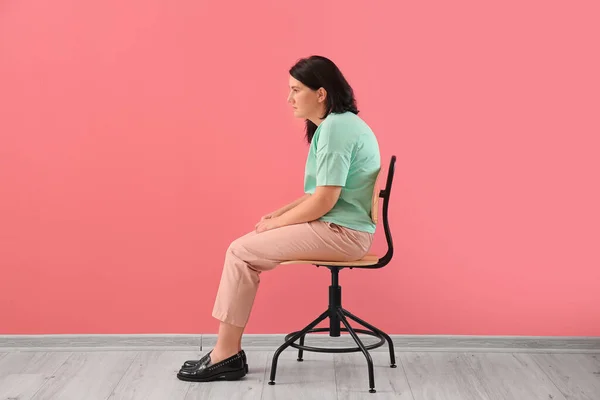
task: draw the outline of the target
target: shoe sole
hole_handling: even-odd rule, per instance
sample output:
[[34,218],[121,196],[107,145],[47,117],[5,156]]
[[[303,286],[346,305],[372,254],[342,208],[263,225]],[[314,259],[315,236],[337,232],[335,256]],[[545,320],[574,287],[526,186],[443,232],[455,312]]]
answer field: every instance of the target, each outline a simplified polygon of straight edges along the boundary
[[[194,367],[197,364],[191,365],[186,365],[184,364],[181,368],[181,369],[185,369]],[[249,370],[248,365],[249,364],[245,364],[244,367],[245,373],[247,374]]]
[[197,378],[185,375],[177,374],[178,379],[185,381],[196,382],[207,382],[221,380],[229,381],[233,380],[237,380],[245,376],[246,374],[245,368],[240,370],[230,371],[214,375],[207,377],[201,378]]

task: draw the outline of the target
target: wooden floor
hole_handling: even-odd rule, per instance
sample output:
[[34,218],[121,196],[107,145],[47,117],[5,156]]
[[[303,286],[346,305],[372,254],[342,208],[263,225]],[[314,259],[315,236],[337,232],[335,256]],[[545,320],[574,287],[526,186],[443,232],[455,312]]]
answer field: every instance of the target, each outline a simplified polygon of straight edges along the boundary
[[0,353],[0,399],[22,400],[31,399],[85,400],[104,399],[226,399],[273,399],[282,400],[305,399],[391,399],[414,400],[436,399],[471,400],[525,400],[600,399],[600,354],[586,353],[496,353],[397,352],[397,369],[389,368],[388,353],[377,351],[371,352],[375,365],[375,382],[377,393],[369,394],[366,360],[361,353],[339,354],[305,353],[303,362],[297,362],[295,350],[291,349],[282,353],[278,364],[276,385],[268,386],[272,351],[247,351],[250,373],[242,380],[230,382],[190,383],[179,381],[175,375],[184,360],[198,358],[200,352],[188,351],[109,351],[43,352],[29,351]]

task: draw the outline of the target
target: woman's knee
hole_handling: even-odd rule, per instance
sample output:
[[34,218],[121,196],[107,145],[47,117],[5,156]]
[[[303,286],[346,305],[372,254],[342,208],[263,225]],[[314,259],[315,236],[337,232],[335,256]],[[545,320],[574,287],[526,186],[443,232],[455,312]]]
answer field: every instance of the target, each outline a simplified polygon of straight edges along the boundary
[[248,264],[253,258],[251,250],[248,246],[247,235],[236,239],[231,242],[228,248],[226,257],[233,260],[238,261],[234,263],[238,265],[240,261],[245,264]]
[[252,240],[250,235],[245,235],[231,242],[227,250],[227,258],[239,262],[235,263],[239,265],[243,264],[248,268],[254,271],[260,272],[272,269],[278,264],[275,261],[264,257],[263,251],[260,247],[256,247],[258,242]]
[[244,248],[242,238],[238,238],[238,239],[233,240],[230,244],[227,250],[227,253],[229,253],[238,257],[240,256]]
[[242,251],[247,249],[248,241],[248,239],[255,235],[257,233],[253,231],[251,232],[246,234],[240,237],[239,237],[231,242],[227,250],[227,252],[231,252],[239,254]]

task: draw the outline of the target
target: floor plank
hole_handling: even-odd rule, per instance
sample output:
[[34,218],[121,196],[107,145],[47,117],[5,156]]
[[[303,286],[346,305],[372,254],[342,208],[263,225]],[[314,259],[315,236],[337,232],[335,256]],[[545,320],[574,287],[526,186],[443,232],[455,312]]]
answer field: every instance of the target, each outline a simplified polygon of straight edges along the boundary
[[184,360],[198,358],[202,355],[193,350],[121,351],[108,351],[104,350],[67,352],[19,351],[0,353],[0,399],[45,399],[109,400],[162,399],[185,400],[213,398],[232,400],[237,399],[251,400],[340,399],[466,400],[598,400],[600,396],[600,354],[531,353],[397,352],[397,369],[389,368],[389,355],[385,352],[371,352],[375,367],[376,394],[368,393],[368,368],[362,353],[334,354],[305,352],[303,362],[296,362],[297,350],[290,348],[282,353],[277,370],[276,385],[268,385],[270,374],[273,351],[259,350],[247,351],[250,372],[243,380],[226,382],[191,383],[178,380],[176,374]]
[[79,352],[73,353],[45,384],[41,388],[32,399],[45,399],[78,400],[84,399],[89,400],[106,400],[122,378],[139,352],[128,351],[101,351],[97,352]]
[[[361,353],[341,353],[334,355],[334,360],[337,386],[338,400],[358,400],[366,398],[371,395],[369,392],[368,368],[365,356]],[[388,352],[376,352],[370,352],[373,361],[376,396],[379,399],[413,400],[408,381],[399,360],[396,359],[397,368],[390,368],[390,357]]]
[[192,383],[184,400],[216,399],[239,400],[260,400],[264,389],[265,370],[269,352],[265,351],[246,351],[249,372],[243,379],[236,381],[224,381],[205,383]]
[[176,375],[184,361],[199,358],[198,352],[192,351],[146,351],[139,354],[109,397],[110,400],[141,400],[184,399],[190,387],[190,383],[178,380]]
[[71,353],[67,352],[15,352],[11,353],[6,353],[0,356],[0,399],[30,399],[53,375],[58,368],[67,360]]
[[275,385],[269,385],[273,352],[268,352],[267,366],[265,370],[265,382],[263,393],[263,400],[298,399],[332,400],[337,398],[336,381],[333,354],[310,352],[304,352],[303,362],[297,362],[297,349],[289,347],[279,356],[276,374]]
[[400,359],[408,380],[411,391],[415,400],[490,400],[486,394],[475,373],[469,366],[469,362],[465,353],[415,352],[411,353],[400,353]]
[[433,353],[405,353],[401,357],[415,400],[435,399],[444,400],[490,400],[543,399],[566,400],[553,383],[533,361],[524,357],[518,359],[511,353]]
[[548,377],[527,354],[522,354],[518,357],[511,353],[472,353],[466,355],[469,366],[476,374],[487,398],[494,400],[532,399],[565,400],[563,395]]
[[[598,400],[600,397],[600,356],[596,354],[531,354],[530,356],[549,377],[568,400]],[[516,357],[525,357],[521,353]]]

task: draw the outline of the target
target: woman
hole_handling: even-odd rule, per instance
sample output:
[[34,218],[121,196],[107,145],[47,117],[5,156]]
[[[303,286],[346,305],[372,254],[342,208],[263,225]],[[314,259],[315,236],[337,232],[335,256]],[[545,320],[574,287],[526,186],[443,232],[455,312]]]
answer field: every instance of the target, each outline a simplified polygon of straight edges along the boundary
[[224,267],[212,314],[220,323],[216,346],[200,360],[186,361],[177,375],[179,379],[193,381],[233,380],[243,377],[247,372],[246,356],[241,347],[242,334],[247,323],[263,271],[273,270],[281,262],[300,259],[309,260],[350,261],[362,258],[369,250],[372,244],[375,226],[370,217],[372,196],[376,178],[380,168],[380,154],[377,140],[369,126],[358,115],[353,90],[335,64],[325,57],[314,56],[299,60],[290,70],[288,101],[293,108],[295,117],[306,119],[306,139],[310,145],[305,168],[304,195],[295,201],[261,218],[253,231],[231,243],[226,254]]

